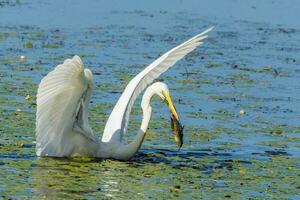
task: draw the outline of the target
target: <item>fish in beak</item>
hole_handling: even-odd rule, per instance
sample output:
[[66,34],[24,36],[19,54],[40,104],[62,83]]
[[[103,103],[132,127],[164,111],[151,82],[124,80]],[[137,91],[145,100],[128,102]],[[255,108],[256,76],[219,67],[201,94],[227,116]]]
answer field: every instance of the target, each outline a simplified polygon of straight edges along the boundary
[[181,125],[178,114],[175,107],[169,94],[163,93],[165,100],[169,107],[171,114],[171,126],[174,137],[177,144],[180,150],[181,146],[182,148],[183,142],[183,132],[184,126]]
[[182,126],[180,122],[176,119],[176,118],[172,113],[171,118],[171,126],[174,136],[174,137],[180,151],[181,146],[182,148],[183,142],[183,132],[184,126]]

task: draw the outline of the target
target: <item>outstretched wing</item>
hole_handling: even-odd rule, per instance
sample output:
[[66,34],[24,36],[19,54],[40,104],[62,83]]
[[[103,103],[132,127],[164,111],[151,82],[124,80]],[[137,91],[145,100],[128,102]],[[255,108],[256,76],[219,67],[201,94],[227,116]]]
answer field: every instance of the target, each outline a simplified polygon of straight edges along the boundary
[[[157,78],[164,72],[187,54],[193,50],[203,42],[201,41],[207,37],[206,33],[207,33],[213,29],[212,27],[197,35],[176,47],[170,50],[164,54],[148,66],[141,72],[131,80],[125,89],[114,108],[105,126],[104,133],[102,138],[102,142],[109,142],[112,138],[117,140],[121,137],[126,133],[129,117],[130,112],[133,104],[138,95],[152,82]],[[117,137],[113,137],[115,133]],[[117,135],[120,134],[120,137]]]
[[82,61],[78,56],[75,56],[71,59],[66,59],[63,64],[59,65],[52,71],[48,75],[44,77],[39,85],[37,96],[36,130],[37,141],[36,142],[36,150],[38,156],[48,155],[49,156],[63,156],[68,153],[68,140],[70,141],[73,134],[77,133],[82,134],[91,139],[95,140],[94,136],[88,124],[88,106],[93,87],[92,74],[90,70],[84,68]]

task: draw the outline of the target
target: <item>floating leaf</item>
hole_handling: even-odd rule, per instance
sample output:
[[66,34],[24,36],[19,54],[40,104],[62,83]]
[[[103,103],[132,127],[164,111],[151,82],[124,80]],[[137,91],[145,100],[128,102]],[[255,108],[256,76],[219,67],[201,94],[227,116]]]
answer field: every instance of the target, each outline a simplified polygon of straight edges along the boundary
[[246,114],[246,111],[244,110],[240,110],[239,114],[242,115]]
[[25,42],[25,47],[29,48],[33,48],[33,44],[31,42],[27,42],[26,44]]
[[239,174],[244,175],[246,174],[246,170],[244,169],[239,169]]
[[31,99],[31,97],[28,93],[25,97],[26,101],[27,100]]

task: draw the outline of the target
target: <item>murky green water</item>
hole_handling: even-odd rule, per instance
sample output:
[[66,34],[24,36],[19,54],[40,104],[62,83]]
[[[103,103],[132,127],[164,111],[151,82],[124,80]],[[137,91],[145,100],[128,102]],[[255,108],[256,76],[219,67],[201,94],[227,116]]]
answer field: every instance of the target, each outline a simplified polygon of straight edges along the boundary
[[[94,199],[98,198],[117,199],[260,199],[300,199],[300,187],[300,66],[300,31],[297,20],[300,16],[293,11],[300,5],[297,1],[255,1],[247,2],[230,0],[225,4],[216,0],[210,2],[186,1],[173,1],[172,6],[167,2],[144,3],[137,1],[129,1],[120,5],[116,2],[86,1],[57,1],[34,3],[27,1],[0,1],[0,185],[0,198],[7,199]],[[203,45],[180,62],[161,77],[169,86],[185,127],[185,141],[182,150],[178,152],[171,133],[167,107],[156,98],[153,103],[154,112],[147,138],[137,156],[129,162],[78,158],[68,159],[36,158],[35,153],[35,96],[38,83],[43,76],[66,58],[78,53],[93,72],[96,85],[91,104],[90,121],[94,131],[101,136],[106,120],[123,89],[131,78],[162,53],[212,24],[217,26]],[[141,113],[137,102],[131,118],[128,140],[138,131]],[[25,55],[27,59],[21,59],[20,55]]]

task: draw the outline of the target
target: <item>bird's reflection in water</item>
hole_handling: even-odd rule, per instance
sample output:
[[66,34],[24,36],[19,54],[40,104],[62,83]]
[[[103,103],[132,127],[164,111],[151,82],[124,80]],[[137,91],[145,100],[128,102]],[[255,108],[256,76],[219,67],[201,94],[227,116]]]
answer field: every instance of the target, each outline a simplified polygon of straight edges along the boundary
[[87,198],[101,198],[105,197],[110,198],[121,198],[125,196],[129,198],[143,198],[153,195],[150,190],[144,190],[150,185],[159,190],[162,184],[170,184],[170,180],[174,180],[181,181],[180,177],[174,176],[179,170],[188,176],[195,176],[199,174],[208,175],[212,174],[216,168],[229,168],[233,163],[229,160],[232,156],[228,154],[206,150],[198,151],[184,151],[186,150],[177,151],[157,149],[147,150],[142,149],[132,160],[125,162],[114,160],[101,160],[93,158],[74,158],[70,159],[46,158],[38,158],[32,168],[32,181],[33,195],[38,199],[46,198],[44,199],[79,198],[83,196]]
[[73,198],[85,196],[98,197],[104,196],[113,197],[119,192],[119,178],[116,167],[109,168],[109,162],[115,165],[118,162],[110,161],[104,161],[86,158],[65,159],[49,158],[38,158],[32,170],[32,180],[33,196],[38,199],[44,198],[47,199]]

